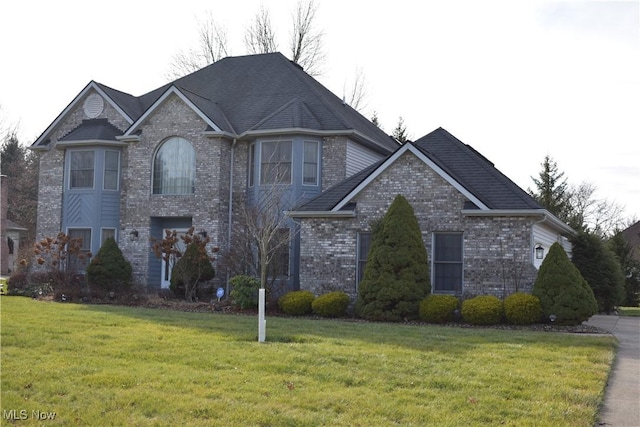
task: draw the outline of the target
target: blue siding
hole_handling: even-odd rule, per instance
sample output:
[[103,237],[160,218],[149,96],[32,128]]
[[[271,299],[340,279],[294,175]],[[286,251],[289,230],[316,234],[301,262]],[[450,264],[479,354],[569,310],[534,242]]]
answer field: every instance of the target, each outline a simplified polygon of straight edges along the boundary
[[117,151],[112,148],[96,147],[82,147],[77,150],[94,151],[94,188],[71,189],[69,185],[70,179],[70,153],[73,149],[68,150],[65,157],[65,181],[63,199],[62,228],[65,233],[71,228],[91,228],[91,252],[97,253],[101,244],[101,228],[119,228],[120,218],[120,190],[103,190],[104,176],[104,167],[105,151]]

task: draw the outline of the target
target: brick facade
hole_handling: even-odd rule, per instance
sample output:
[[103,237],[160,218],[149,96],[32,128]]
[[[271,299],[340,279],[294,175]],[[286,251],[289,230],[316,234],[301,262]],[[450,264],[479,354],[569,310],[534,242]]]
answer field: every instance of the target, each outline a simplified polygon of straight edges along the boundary
[[423,162],[410,152],[406,152],[377,177],[352,200],[357,203],[355,218],[301,218],[301,265],[300,288],[310,290],[318,295],[331,290],[344,290],[353,299],[357,298],[356,281],[356,252],[358,232],[371,231],[370,222],[381,219],[397,194],[403,194],[414,208],[430,260],[432,253],[432,236],[434,232],[462,232],[464,241],[464,273],[463,296],[491,294],[503,297],[518,290],[529,292],[535,279],[536,271],[532,264],[530,246],[532,219],[525,217],[466,217],[461,213],[467,198]]

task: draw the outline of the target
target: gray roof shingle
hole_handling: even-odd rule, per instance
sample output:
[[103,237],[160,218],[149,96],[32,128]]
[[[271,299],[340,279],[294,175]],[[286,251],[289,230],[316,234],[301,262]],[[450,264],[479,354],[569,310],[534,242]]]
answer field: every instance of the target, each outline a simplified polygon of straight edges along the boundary
[[80,125],[72,130],[59,140],[64,142],[94,140],[116,141],[116,137],[123,133],[106,119],[84,119]]
[[[544,209],[532,197],[494,167],[492,163],[470,146],[463,143],[441,127],[412,143],[417,148],[461,185],[491,209],[519,210]],[[306,212],[330,211],[379,167],[387,160],[385,159],[341,182],[314,198],[298,206],[295,210]],[[471,208],[470,203],[464,208]]]

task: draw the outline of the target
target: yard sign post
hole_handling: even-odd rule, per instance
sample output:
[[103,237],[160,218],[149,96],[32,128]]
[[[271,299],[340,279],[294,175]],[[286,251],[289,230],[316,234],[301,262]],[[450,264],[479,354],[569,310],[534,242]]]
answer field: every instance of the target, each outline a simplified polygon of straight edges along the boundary
[[259,296],[258,319],[258,342],[265,342],[266,329],[265,308],[265,289],[260,287],[259,292]]

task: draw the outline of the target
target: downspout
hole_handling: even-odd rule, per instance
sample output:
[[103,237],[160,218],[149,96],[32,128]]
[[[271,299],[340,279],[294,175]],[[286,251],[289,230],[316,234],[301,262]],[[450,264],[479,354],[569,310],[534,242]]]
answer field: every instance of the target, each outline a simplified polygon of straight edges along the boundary
[[[230,173],[229,180],[230,178],[229,189],[229,196],[228,219],[228,244],[227,248],[230,253],[231,248],[232,232],[233,201],[234,170],[235,147],[237,143],[237,138],[234,138],[231,145],[230,160]],[[226,276],[226,291],[225,295],[229,298],[230,286],[229,282],[230,280],[230,275],[228,270]]]

